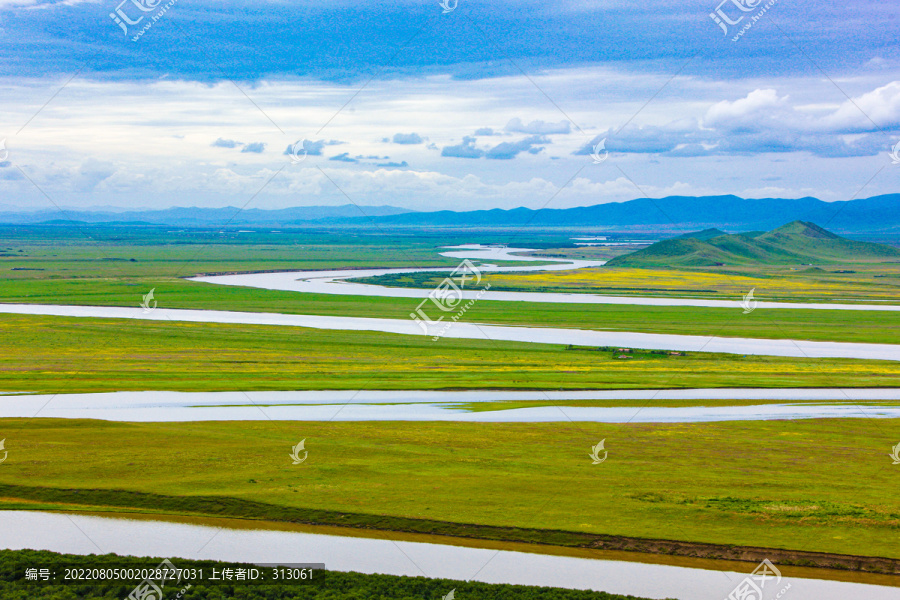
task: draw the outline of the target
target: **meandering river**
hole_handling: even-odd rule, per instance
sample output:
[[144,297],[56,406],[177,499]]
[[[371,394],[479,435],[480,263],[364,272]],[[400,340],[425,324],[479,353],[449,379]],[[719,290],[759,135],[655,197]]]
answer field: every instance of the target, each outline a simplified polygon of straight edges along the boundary
[[[194,277],[190,280],[222,285],[239,286],[278,290],[326,294],[423,299],[429,295],[430,289],[388,287],[347,281],[349,279],[418,272],[448,272],[453,269],[429,269],[400,268],[396,269],[371,269],[316,271],[299,271]],[[671,298],[651,298],[635,296],[613,296],[577,293],[472,291],[462,290],[464,300],[479,297],[484,300],[576,304],[597,304],[710,307],[741,309],[740,300],[718,300]],[[535,251],[527,248],[492,247],[474,244],[455,247],[440,254],[445,257],[486,261],[542,261],[556,264],[507,266],[481,265],[478,269],[485,272],[517,272],[570,270],[604,265],[606,261],[590,261],[521,256],[517,253]],[[899,311],[900,305],[864,304],[757,302],[756,309],[787,309]]]
[[[850,358],[884,360],[900,360],[900,346],[888,344],[829,342],[783,339],[726,338],[711,336],[641,333],[544,327],[519,327],[460,322],[440,333],[443,337],[589,346],[618,346],[665,350],[811,358]],[[173,321],[286,326],[333,330],[368,331],[431,337],[435,334],[411,319],[387,319],[341,316],[299,315],[292,314],[156,308],[72,306],[22,304],[0,304],[0,313]],[[431,290],[397,288],[347,283],[346,278],[417,271],[417,269],[369,269],[354,271],[333,271],[268,273],[194,278],[194,281],[304,292],[419,298],[425,298]],[[598,296],[585,297],[579,294],[517,293],[512,296],[489,296],[496,300],[511,299],[536,302],[604,302],[618,304],[643,304],[691,306],[715,306],[739,308],[738,302],[657,298],[621,298]],[[545,260],[511,255],[528,249],[492,248],[472,245],[445,252],[445,256],[485,260]],[[900,306],[817,304],[760,303],[757,308],[803,308],[853,310],[900,310]],[[550,265],[505,267],[485,266],[482,270],[505,271],[568,269],[599,265],[604,263],[566,260]],[[483,291],[463,291],[465,298],[477,298]]]

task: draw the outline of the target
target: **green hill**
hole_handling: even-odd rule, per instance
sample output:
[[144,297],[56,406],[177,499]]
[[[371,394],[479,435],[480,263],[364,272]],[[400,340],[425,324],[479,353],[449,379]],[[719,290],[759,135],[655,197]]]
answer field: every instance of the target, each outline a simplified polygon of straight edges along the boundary
[[900,260],[900,250],[881,244],[853,241],[836,235],[812,223],[801,221],[794,221],[772,231],[714,235],[717,230],[708,230],[659,242],[636,252],[614,258],[606,266],[623,267],[678,267],[850,263],[880,262],[890,260]]
[[677,237],[676,239],[689,239],[687,238],[702,240],[704,241],[716,237],[723,235],[727,233],[717,228],[710,228],[701,231],[688,233]]

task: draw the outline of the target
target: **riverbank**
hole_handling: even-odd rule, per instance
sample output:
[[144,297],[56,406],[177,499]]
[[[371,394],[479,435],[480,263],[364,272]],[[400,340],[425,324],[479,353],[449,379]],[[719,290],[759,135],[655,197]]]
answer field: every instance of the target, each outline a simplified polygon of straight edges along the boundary
[[[62,574],[67,567],[155,567],[165,556],[177,568],[210,568],[208,561],[224,561],[266,568],[278,565],[314,567],[316,573],[304,583],[328,585],[327,575],[345,572],[399,576],[411,581],[440,578],[461,582],[537,586],[519,589],[515,597],[543,597],[552,588],[600,593],[603,600],[620,596],[688,600],[721,600],[759,565],[751,563],[504,542],[494,542],[429,535],[355,530],[347,528],[297,525],[217,518],[181,518],[144,515],[109,516],[64,514],[46,512],[0,511],[0,523],[8,547],[19,550],[27,548],[69,553],[52,572]],[[894,600],[898,576],[779,565],[767,560],[776,588],[789,589],[796,600],[844,600],[851,597],[872,600]],[[32,563],[24,568],[45,567],[38,552],[6,553],[1,554]],[[214,595],[217,587],[229,597],[237,596],[239,583],[220,580],[207,587]],[[452,588],[477,598],[485,597],[465,584]],[[7,572],[6,579],[22,579],[22,565]],[[79,597],[91,597],[84,593],[92,582],[80,582]],[[192,584],[198,584],[196,573],[187,577]],[[128,590],[121,590],[112,597],[123,597]],[[393,597],[388,592],[375,597]],[[1,564],[12,567],[9,559]]]
[[[244,520],[249,527],[263,530],[279,523],[344,529],[344,535],[354,536],[358,530],[427,535],[441,543],[454,545],[461,539],[531,545],[533,552],[543,553],[542,548],[593,550],[634,554],[633,560],[641,561],[643,554],[757,564],[766,558],[779,565],[900,576],[900,559],[783,549],[592,534],[582,532],[491,526],[399,517],[292,508],[226,497],[178,497],[118,490],[54,489],[0,484],[0,510],[36,509],[102,515],[102,509],[113,509],[108,515],[128,518],[134,510],[145,516],[210,516]],[[900,586],[900,577],[879,580],[880,585]],[[29,501],[17,505],[17,499]],[[630,558],[619,553],[619,558]],[[188,509],[188,515],[179,512]]]

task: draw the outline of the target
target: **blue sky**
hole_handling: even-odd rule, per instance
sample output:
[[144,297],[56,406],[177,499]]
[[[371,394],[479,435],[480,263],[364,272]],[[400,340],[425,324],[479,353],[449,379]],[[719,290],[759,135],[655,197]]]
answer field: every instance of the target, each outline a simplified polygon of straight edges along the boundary
[[[0,66],[0,134],[10,155],[0,163],[0,207],[102,206],[141,207],[245,205],[262,208],[318,204],[389,204],[422,210],[590,205],[644,196],[734,194],[750,197],[817,197],[831,201],[898,191],[899,168],[888,154],[900,138],[900,4],[863,1],[847,5],[764,0],[661,2],[596,1],[527,3],[458,1],[448,13],[437,2],[213,2],[184,0],[64,1],[0,0],[0,34],[5,50]],[[609,156],[596,165],[590,154],[602,139]],[[738,23],[720,28],[709,15],[718,14]],[[291,160],[293,147],[302,148],[303,161]]]

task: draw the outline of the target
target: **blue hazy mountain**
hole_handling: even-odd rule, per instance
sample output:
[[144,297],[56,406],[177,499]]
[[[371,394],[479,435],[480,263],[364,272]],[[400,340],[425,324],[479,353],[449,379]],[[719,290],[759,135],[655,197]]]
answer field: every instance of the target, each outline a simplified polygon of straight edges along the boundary
[[237,207],[211,208],[187,207],[174,207],[162,210],[147,210],[116,212],[105,210],[45,210],[34,212],[0,212],[0,223],[22,224],[37,223],[63,224],[69,222],[92,223],[126,223],[189,227],[256,226],[287,226],[318,222],[346,221],[361,218],[367,223],[371,217],[380,217],[410,212],[406,209],[389,206],[359,206],[348,204],[339,206],[318,206],[296,207],[275,210],[253,209],[241,209]]
[[182,207],[124,212],[98,211],[80,211],[0,212],[0,223],[82,222],[91,223],[137,223],[172,226],[206,227],[269,226],[311,226],[322,224],[358,227],[384,226],[466,228],[548,228],[597,228],[624,231],[668,231],[679,234],[708,229],[731,231],[767,231],[793,221],[813,222],[840,233],[900,233],[900,193],[861,199],[828,203],[815,198],[785,199],[778,198],[746,199],[731,195],[698,197],[674,196],[658,199],[643,198],[576,208],[531,210],[527,208],[454,211],[417,212],[390,206],[358,206],[354,205],[297,207],[278,210]]
[[771,230],[787,222],[804,221],[826,224],[829,229],[840,232],[900,232],[900,193],[869,198],[828,203],[812,197],[797,199],[766,198],[762,199],[744,199],[733,195],[697,197],[673,196],[660,199],[643,198],[619,203],[607,203],[579,208],[530,210],[525,208],[460,212],[448,211],[400,214],[376,219],[380,224],[433,226],[526,227],[594,227],[621,230],[645,230],[685,232],[707,229],[718,229],[734,231]]

